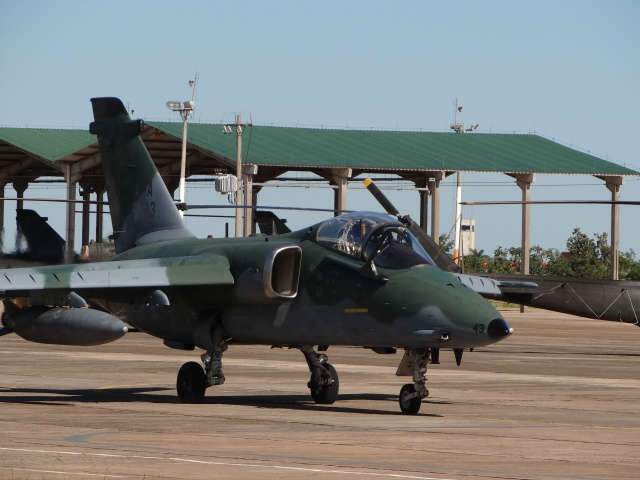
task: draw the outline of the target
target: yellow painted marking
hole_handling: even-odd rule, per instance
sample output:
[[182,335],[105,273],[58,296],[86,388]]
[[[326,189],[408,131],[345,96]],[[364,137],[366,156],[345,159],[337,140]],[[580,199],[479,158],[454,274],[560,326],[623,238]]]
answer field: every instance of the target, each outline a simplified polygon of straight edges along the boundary
[[374,182],[372,180],[371,178],[367,178],[363,180],[363,183],[366,188],[367,187]]
[[344,313],[350,314],[355,313],[368,313],[368,308],[364,307],[355,307],[353,308],[346,308],[344,309]]

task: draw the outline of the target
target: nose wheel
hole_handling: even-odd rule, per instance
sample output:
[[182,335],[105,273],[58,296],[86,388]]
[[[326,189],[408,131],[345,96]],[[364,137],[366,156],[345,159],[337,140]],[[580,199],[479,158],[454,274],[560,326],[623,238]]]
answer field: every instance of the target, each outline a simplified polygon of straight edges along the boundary
[[420,409],[421,405],[422,399],[417,392],[414,384],[406,384],[400,389],[399,400],[399,405],[402,413],[409,415],[414,415],[418,413]]
[[401,388],[399,396],[399,404],[401,412],[408,415],[416,415],[420,410],[422,399],[428,397],[429,393],[426,384],[427,380],[426,375],[429,356],[429,349],[407,349],[405,354],[414,382],[413,384],[406,384]]
[[330,363],[324,363],[323,367],[328,375],[323,381],[322,379],[316,380],[310,380],[309,385],[311,395],[314,401],[319,404],[332,404],[337,400],[339,389],[339,381],[336,369]]
[[308,385],[313,400],[319,404],[332,404],[337,400],[339,391],[339,379],[337,371],[328,361],[328,357],[324,354],[319,354],[311,347],[306,346],[300,349],[304,355],[310,370],[311,376]]

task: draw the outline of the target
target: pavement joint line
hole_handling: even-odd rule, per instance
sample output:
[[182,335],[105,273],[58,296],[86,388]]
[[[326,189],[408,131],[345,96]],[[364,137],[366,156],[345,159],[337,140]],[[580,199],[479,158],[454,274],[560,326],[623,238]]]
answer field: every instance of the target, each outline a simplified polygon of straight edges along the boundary
[[[450,477],[434,477],[417,475],[371,472],[343,469],[328,469],[265,464],[214,461],[191,459],[179,457],[164,457],[139,455],[109,454],[89,452],[78,452],[66,450],[52,450],[32,449],[8,447],[0,447],[1,451],[9,451],[29,453],[39,453],[59,455],[67,455],[101,457],[106,457],[126,459],[135,459],[169,461],[176,463],[186,463],[260,469],[268,469],[294,471],[300,472],[357,476],[383,478],[395,478],[409,480],[457,480]],[[126,478],[124,477],[115,477],[104,474],[88,474],[91,475],[118,478]],[[66,472],[50,472],[53,473],[68,473]]]
[[121,475],[105,474],[100,474],[85,472],[81,472],[59,471],[53,470],[37,469],[18,467],[0,467],[3,468],[13,470],[17,470],[36,473],[45,473],[65,475],[86,476],[106,478],[129,478]]

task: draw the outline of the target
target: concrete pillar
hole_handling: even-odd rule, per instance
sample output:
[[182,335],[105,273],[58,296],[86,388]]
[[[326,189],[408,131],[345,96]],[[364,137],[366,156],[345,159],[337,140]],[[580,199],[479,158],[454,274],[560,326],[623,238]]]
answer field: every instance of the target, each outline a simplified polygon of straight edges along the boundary
[[518,174],[516,175],[512,175],[516,180],[517,185],[521,189],[522,197],[522,203],[521,208],[522,212],[521,223],[521,261],[520,272],[524,275],[528,275],[530,272],[530,205],[527,203],[530,199],[530,188],[534,178],[534,174]]
[[426,233],[428,233],[429,209],[429,190],[419,190],[420,204],[420,216],[419,220],[420,228]]
[[[13,186],[16,192],[17,201],[16,202],[16,217],[18,210],[22,210],[24,207],[24,194],[28,186],[28,180],[23,179],[13,181]],[[16,229],[15,248],[16,252],[22,251],[22,245],[24,238],[22,233],[18,225],[16,223]]]
[[254,234],[256,233],[256,222],[254,217],[255,209],[258,204],[258,194],[262,188],[261,186],[252,186],[251,195],[251,204],[254,208],[252,212],[251,232],[249,233]]
[[[611,230],[610,237],[611,277],[612,280],[619,280],[619,237],[620,217],[619,204],[612,203],[611,208]],[[622,176],[616,176],[612,177],[605,177],[606,187],[610,190],[612,202],[616,202],[619,200],[619,193],[623,178]]]
[[0,183],[0,253],[1,253],[4,245],[3,240],[4,242],[4,209],[5,203],[4,199],[5,193],[5,183]]
[[22,210],[24,207],[24,192],[26,191],[27,185],[25,181],[25,183],[19,182],[20,183],[14,182],[13,184],[14,188],[16,191],[17,202],[16,203],[16,210]]
[[103,205],[104,197],[104,189],[96,189],[96,214],[95,237],[96,243],[103,243],[103,225],[104,203]]
[[243,236],[251,235],[255,230],[254,213],[253,202],[254,198],[253,193],[253,178],[258,172],[258,165],[247,164],[243,166],[243,174],[242,178],[243,184],[243,189],[245,193],[244,198],[244,206],[245,204],[243,215],[244,219],[243,232]]
[[66,204],[66,220],[65,239],[66,243],[65,260],[68,263],[73,262],[75,254],[74,252],[75,234],[75,207],[77,179],[72,177],[71,172],[71,164],[67,164],[66,167],[65,178],[67,187],[66,198],[68,202]]
[[81,192],[83,201],[82,204],[82,247],[89,246],[90,232],[90,189],[83,187]]
[[428,228],[429,212],[428,205],[429,197],[428,182],[428,178],[420,178],[413,180],[415,184],[418,189],[419,197],[419,224],[421,229],[426,233],[428,233]]
[[443,172],[436,172],[434,176],[429,179],[428,186],[431,199],[431,238],[437,243],[439,242],[440,230],[439,226],[440,222],[440,210],[439,185],[444,176]]
[[334,216],[341,215],[341,211],[347,209],[347,197],[348,181],[352,175],[352,170],[349,168],[337,168],[331,170],[330,179],[330,183],[338,187],[334,191]]
[[[521,274],[526,275],[530,274],[530,205],[527,203],[530,199],[529,192],[534,179],[534,174],[507,174],[516,179],[516,182],[522,193],[522,203],[521,207],[522,211],[521,224],[521,261],[520,270]],[[525,306],[521,304],[520,309],[521,314],[525,312]]]

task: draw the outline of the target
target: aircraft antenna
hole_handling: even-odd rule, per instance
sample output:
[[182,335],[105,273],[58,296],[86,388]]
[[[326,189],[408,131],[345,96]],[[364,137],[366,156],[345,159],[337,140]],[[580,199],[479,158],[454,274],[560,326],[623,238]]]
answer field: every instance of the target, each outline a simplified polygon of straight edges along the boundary
[[197,84],[199,77],[199,73],[195,71],[194,77],[193,79],[188,81],[189,86],[192,88],[192,92],[191,101],[195,103],[197,90]]

